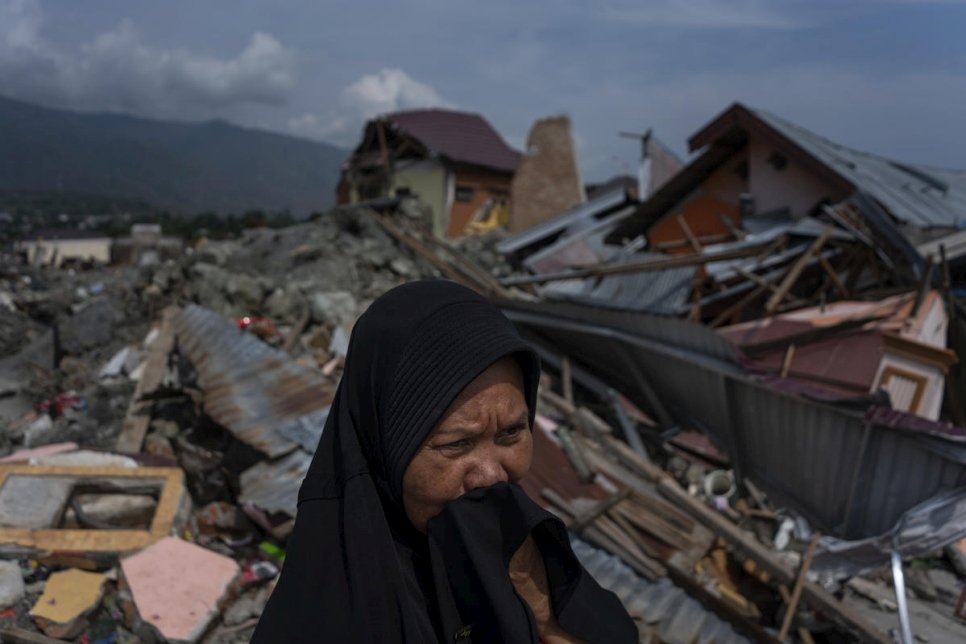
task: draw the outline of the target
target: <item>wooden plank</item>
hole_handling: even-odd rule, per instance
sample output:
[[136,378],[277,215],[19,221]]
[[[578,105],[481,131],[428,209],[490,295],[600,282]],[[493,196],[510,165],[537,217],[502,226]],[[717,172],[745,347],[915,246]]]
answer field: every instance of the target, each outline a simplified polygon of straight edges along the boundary
[[[656,466],[645,461],[616,439],[609,438],[615,452],[620,454],[621,464],[615,463],[593,450],[587,450],[586,455],[592,466],[643,493],[647,493],[653,485],[673,503],[723,539],[736,551],[755,560],[756,564],[767,572],[779,583],[793,583],[795,575],[786,564],[753,537],[719,514],[692,497],[668,474]],[[891,640],[883,633],[870,624],[852,608],[840,602],[833,596],[815,583],[805,580],[802,587],[803,598],[811,605],[824,613],[832,620],[855,635],[860,641],[890,644]]]
[[169,356],[174,347],[175,340],[174,325],[174,319],[181,310],[175,306],[170,306],[163,309],[159,329],[159,333],[150,347],[145,366],[136,388],[138,398],[154,393],[161,385],[167,370]]
[[504,286],[516,286],[526,284],[540,284],[555,281],[619,274],[659,271],[674,268],[703,265],[707,263],[754,256],[772,244],[759,244],[754,246],[744,247],[697,255],[679,255],[620,264],[603,264],[560,272],[529,276],[517,276],[504,279],[499,282]]
[[797,281],[813,256],[817,254],[821,248],[831,236],[833,230],[832,226],[827,225],[804,254],[799,257],[790,269],[779,287],[778,291],[773,294],[766,304],[765,310],[769,314],[773,313],[778,307],[789,291]]
[[143,400],[144,396],[156,392],[161,385],[167,370],[169,357],[175,343],[174,319],[181,309],[171,306],[165,308],[162,313],[158,335],[150,346],[144,369],[133,394],[119,434],[115,444],[116,451],[133,454],[139,453],[150,423],[153,403]]
[[578,514],[568,526],[569,529],[578,532],[625,499],[630,495],[631,490],[626,488],[597,503],[588,511]]
[[573,383],[571,369],[571,363],[569,357],[563,356],[561,360],[560,379],[561,377],[561,392],[565,400],[572,406],[574,405]]
[[140,467],[136,468],[22,465],[2,465],[0,469],[0,489],[10,476],[67,477],[77,479],[80,484],[86,479],[124,478],[161,481],[161,492],[150,527],[146,530],[36,529],[14,528],[0,528],[0,544],[12,544],[31,550],[56,553],[60,552],[113,554],[138,550],[169,534],[185,499],[186,492],[181,468],[163,467]]
[[787,635],[790,628],[800,600],[805,579],[815,553],[821,533],[815,532],[810,542],[803,561],[799,570],[788,606],[779,634],[778,640],[784,640]]
[[818,260],[820,265],[827,274],[832,283],[842,296],[844,298],[850,298],[850,293],[836,271],[831,265],[826,258],[819,254]]
[[[639,574],[650,581],[667,574],[667,569],[659,562],[646,556],[638,556],[628,550],[608,532],[609,526],[590,525],[585,528],[580,535],[592,544],[620,558]],[[551,503],[557,510],[566,525],[570,517],[575,517],[577,513],[574,507],[553,490],[545,487],[540,494]]]
[[732,317],[739,313],[746,307],[761,296],[768,290],[769,286],[758,286],[722,312],[709,323],[710,327],[715,328],[732,319]]
[[690,245],[696,253],[702,253],[703,249],[701,245],[684,218],[682,214],[678,214],[676,219]]

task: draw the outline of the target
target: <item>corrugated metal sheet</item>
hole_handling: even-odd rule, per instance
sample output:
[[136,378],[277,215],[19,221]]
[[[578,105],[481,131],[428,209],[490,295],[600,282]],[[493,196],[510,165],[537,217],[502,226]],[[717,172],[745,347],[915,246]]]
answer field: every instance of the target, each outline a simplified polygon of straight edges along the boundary
[[966,446],[963,442],[918,431],[910,427],[892,427],[865,418],[862,413],[777,391],[747,376],[741,368],[726,359],[726,352],[698,331],[712,331],[676,320],[545,302],[538,306],[506,304],[507,315],[539,340],[565,349],[578,363],[609,382],[642,408],[649,409],[648,397],[640,383],[646,381],[680,424],[700,428],[726,448],[738,473],[760,483],[777,503],[799,511],[824,533],[847,539],[865,538],[889,531],[904,512],[937,494],[966,485]]
[[[540,328],[542,324],[552,321],[555,327],[570,329],[584,333],[593,328],[595,333],[605,336],[611,335],[607,327],[631,333],[638,339],[651,340],[674,352],[679,352],[691,359],[700,359],[719,369],[740,373],[738,356],[733,345],[708,327],[687,321],[638,313],[602,309],[574,303],[551,302],[531,302],[503,300],[498,303],[511,320],[518,321],[525,326]],[[568,345],[561,343],[560,348],[571,349]]]
[[296,515],[298,492],[301,483],[308,471],[312,458],[312,453],[297,449],[283,458],[273,461],[262,461],[241,474],[240,479],[242,490],[238,500],[243,503],[252,503],[262,510],[271,513],[283,513],[292,517]]
[[[552,282],[542,289],[542,294],[547,298],[580,302],[607,308],[634,311],[642,311],[660,315],[678,316],[687,311],[696,267],[681,267],[660,271],[608,275],[598,279],[589,278],[581,281],[581,288],[575,293],[571,285]],[[639,261],[647,258],[647,254],[633,255],[628,261]]]
[[602,194],[550,219],[500,241],[495,248],[500,254],[508,254],[517,252],[545,238],[560,234],[569,228],[583,221],[593,219],[628,202],[628,196],[622,187]]
[[191,304],[176,317],[174,323],[179,349],[191,361],[198,373],[199,384],[204,394],[204,412],[240,439],[273,458],[283,455],[297,448],[304,439],[295,434],[296,430],[280,432],[279,429],[304,417],[319,413],[329,405],[334,396],[321,376],[296,364],[288,355],[269,346],[251,334],[241,331],[230,321],[210,310]]
[[605,245],[603,239],[618,222],[634,212],[634,206],[628,206],[617,211],[601,220],[591,218],[587,221],[579,221],[570,226],[557,241],[529,255],[523,262],[524,267],[536,273],[552,272],[572,267],[598,264],[609,260],[621,251],[621,246]]
[[703,607],[701,603],[676,586],[666,577],[651,581],[639,577],[619,559],[587,544],[573,537],[572,542],[575,553],[582,564],[601,586],[615,593],[631,614],[637,618],[642,641],[651,641],[655,636],[659,641],[671,644],[714,643],[719,644],[740,643],[750,641],[735,631],[731,625]]

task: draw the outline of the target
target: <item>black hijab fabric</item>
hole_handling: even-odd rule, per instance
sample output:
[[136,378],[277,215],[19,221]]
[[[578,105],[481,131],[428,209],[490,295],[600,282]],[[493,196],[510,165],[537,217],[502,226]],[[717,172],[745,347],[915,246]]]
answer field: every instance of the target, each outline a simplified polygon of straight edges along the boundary
[[[258,643],[307,642],[426,643],[439,641],[453,642],[462,632],[464,608],[453,593],[466,583],[463,577],[449,578],[442,551],[451,554],[459,539],[442,531],[444,547],[431,548],[428,538],[414,529],[403,511],[401,485],[407,464],[458,394],[489,366],[504,356],[513,356],[521,366],[532,427],[539,376],[539,359],[498,309],[473,291],[447,281],[423,281],[403,285],[384,294],[359,318],[353,330],[343,375],[318,447],[299,494],[298,515],[288,543],[284,568],[251,641]],[[481,641],[474,635],[463,641]]]

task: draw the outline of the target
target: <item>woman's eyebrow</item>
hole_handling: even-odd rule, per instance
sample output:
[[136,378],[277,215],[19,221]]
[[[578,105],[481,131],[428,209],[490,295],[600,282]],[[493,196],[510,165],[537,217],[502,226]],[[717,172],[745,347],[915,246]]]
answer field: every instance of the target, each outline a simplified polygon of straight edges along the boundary
[[501,426],[501,429],[510,429],[528,425],[529,421],[529,416],[528,412],[523,412],[514,420]]

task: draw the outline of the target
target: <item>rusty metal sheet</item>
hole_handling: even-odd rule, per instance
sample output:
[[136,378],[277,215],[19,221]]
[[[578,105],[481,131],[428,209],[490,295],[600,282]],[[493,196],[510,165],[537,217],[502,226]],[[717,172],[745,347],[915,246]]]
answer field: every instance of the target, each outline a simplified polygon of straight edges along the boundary
[[204,394],[204,410],[210,417],[233,433],[236,437],[272,458],[280,457],[298,448],[298,442],[278,430],[309,416],[314,418],[331,403],[333,394],[321,375],[299,365],[285,353],[240,330],[231,321],[212,311],[196,305],[190,305],[176,317],[174,323],[179,349],[191,361],[198,373],[199,384]]

